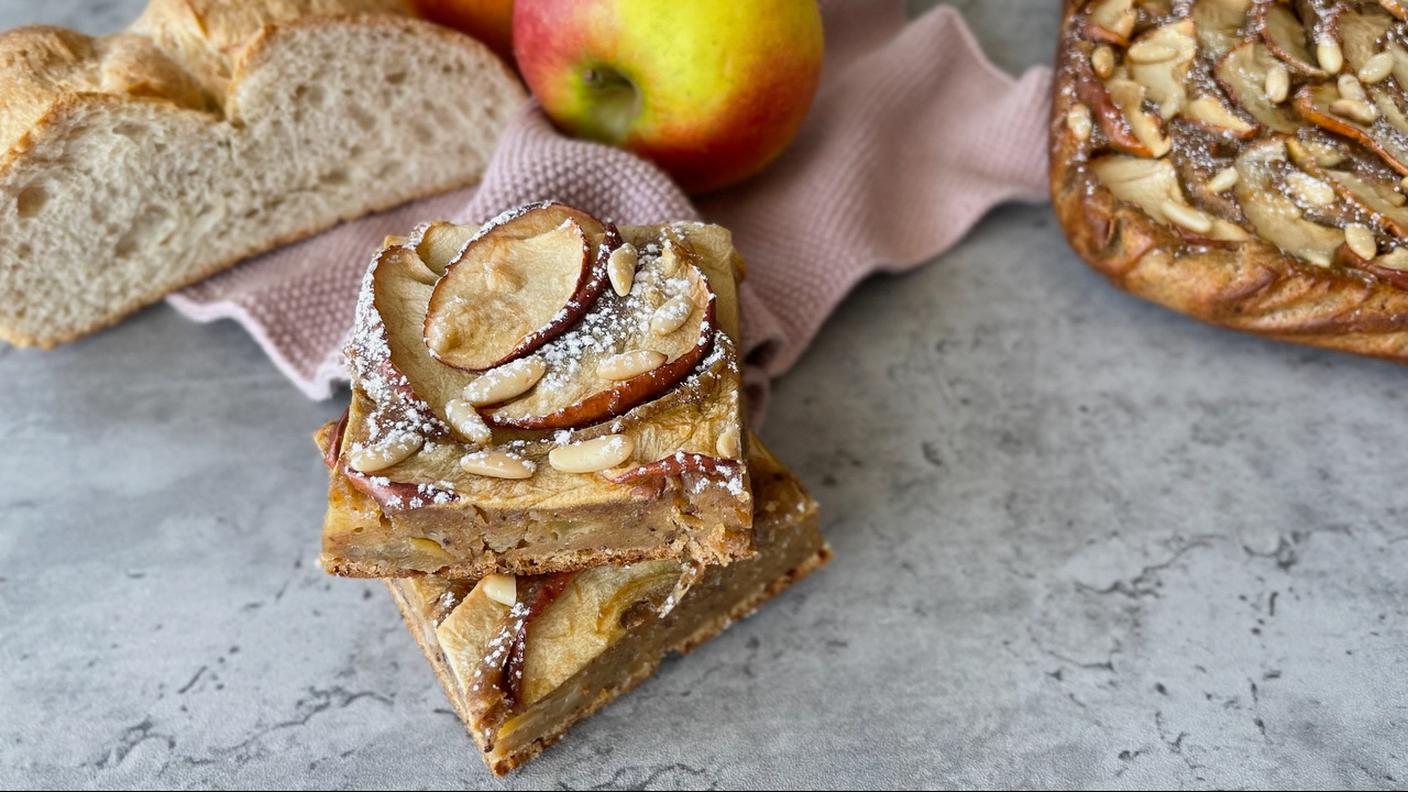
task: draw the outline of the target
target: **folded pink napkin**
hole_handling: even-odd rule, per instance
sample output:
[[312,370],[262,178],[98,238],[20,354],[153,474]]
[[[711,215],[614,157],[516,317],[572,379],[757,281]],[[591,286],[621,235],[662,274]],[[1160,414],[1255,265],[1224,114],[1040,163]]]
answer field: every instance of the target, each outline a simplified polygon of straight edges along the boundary
[[902,3],[837,2],[823,3],[828,48],[817,99],[798,137],[777,162],[743,185],[691,201],[655,166],[624,151],[561,136],[531,103],[513,118],[480,186],[370,216],[257,258],[167,298],[178,311],[197,321],[233,318],[249,330],[283,372],[310,398],[328,398],[336,382],[348,379],[341,353],[364,269],[385,235],[403,233],[432,218],[480,222],[515,204],[554,198],[623,224],[702,219],[728,227],[750,268],[742,293],[750,389],[760,408],[768,379],[793,365],[831,311],[859,280],[877,271],[896,272],[915,266],[953,245],[989,208],[1008,200],[1044,201],[1049,70],[1037,67],[1015,81],[987,61],[956,11],[942,6],[907,24]]

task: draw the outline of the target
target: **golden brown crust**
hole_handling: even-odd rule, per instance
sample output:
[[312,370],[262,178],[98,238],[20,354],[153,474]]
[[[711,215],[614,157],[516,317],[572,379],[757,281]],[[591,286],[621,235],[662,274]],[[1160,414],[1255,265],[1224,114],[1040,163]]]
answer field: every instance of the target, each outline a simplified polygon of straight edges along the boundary
[[1067,113],[1076,105],[1081,62],[1087,57],[1089,45],[1080,39],[1078,10],[1082,0],[1067,0],[1058,58],[1051,121],[1050,153],[1051,163],[1050,185],[1053,207],[1074,250],[1121,289],[1207,322],[1282,340],[1408,362],[1408,292],[1367,272],[1343,268],[1323,268],[1301,262],[1263,240],[1196,245],[1136,207],[1119,201],[1089,173],[1086,148],[1066,124]]

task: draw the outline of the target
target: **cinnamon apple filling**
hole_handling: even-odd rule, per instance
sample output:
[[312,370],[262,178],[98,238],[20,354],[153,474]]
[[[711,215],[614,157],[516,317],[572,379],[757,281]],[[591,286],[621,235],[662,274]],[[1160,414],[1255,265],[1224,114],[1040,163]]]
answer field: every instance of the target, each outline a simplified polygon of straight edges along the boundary
[[1398,3],[1291,0],[1089,0],[1079,9],[1067,82],[1073,104],[1063,120],[1091,184],[1166,226],[1187,247],[1218,247],[1261,240],[1309,265],[1346,269],[1403,286],[1408,265],[1408,215],[1404,179],[1408,172],[1408,35]]

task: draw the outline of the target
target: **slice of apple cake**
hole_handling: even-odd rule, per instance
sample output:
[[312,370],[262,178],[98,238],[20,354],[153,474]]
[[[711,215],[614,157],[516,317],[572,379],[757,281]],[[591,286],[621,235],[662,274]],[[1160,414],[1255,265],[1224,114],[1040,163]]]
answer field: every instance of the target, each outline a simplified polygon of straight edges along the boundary
[[[328,449],[334,472],[321,558],[326,570],[341,575],[393,577],[430,573],[475,579],[490,573],[541,574],[661,559],[723,564],[752,555],[752,498],[743,428],[736,282],[743,266],[723,228],[699,224],[617,228],[576,209],[550,201],[517,208],[481,227],[434,223],[384,245],[365,276],[348,357],[353,376],[351,404]],[[356,494],[374,502],[377,519],[350,525],[336,517],[340,505]]]

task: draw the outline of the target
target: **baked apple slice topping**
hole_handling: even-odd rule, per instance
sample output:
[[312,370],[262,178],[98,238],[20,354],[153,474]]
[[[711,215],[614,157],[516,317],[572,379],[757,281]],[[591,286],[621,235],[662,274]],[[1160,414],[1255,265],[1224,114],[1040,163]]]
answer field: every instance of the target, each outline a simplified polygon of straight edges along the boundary
[[1133,32],[1137,18],[1133,0],[1092,0],[1086,8],[1082,28],[1086,37],[1092,40],[1124,46],[1128,45],[1129,39]]
[[1273,0],[1273,2],[1260,2],[1255,7],[1254,13],[1255,23],[1267,47],[1295,73],[1309,77],[1322,78],[1341,69],[1328,49],[1333,39],[1325,38],[1319,43],[1325,46],[1324,58],[1331,61],[1328,65],[1321,64],[1319,56],[1311,51],[1310,37],[1301,21],[1285,3]]
[[538,350],[548,372],[532,391],[485,414],[491,426],[536,430],[577,428],[608,420],[666,392],[686,377],[710,351],[715,337],[714,297],[702,272],[690,261],[682,248],[667,241],[665,250],[654,255],[642,253],[631,291],[623,297],[611,291],[599,297],[597,304],[573,329]]
[[1174,164],[1167,160],[1152,160],[1121,155],[1108,155],[1091,161],[1090,167],[1101,183],[1119,200],[1133,204],[1154,219],[1173,227],[1193,242],[1216,241],[1236,242],[1246,240],[1249,236],[1238,225],[1199,210],[1188,203],[1182,191]]
[[1347,76],[1336,83],[1326,83],[1304,86],[1295,97],[1295,109],[1306,120],[1328,131],[1355,140],[1378,154],[1388,165],[1401,174],[1408,175],[1408,121],[1389,92],[1370,85],[1371,96],[1355,78]]
[[527,355],[562,333],[589,310],[606,284],[605,260],[618,242],[613,232],[589,216],[563,205],[540,204],[495,221],[470,240],[437,282],[424,316],[423,341],[436,359],[449,366],[471,371],[485,370]]
[[1220,58],[1242,39],[1242,30],[1248,21],[1248,14],[1253,4],[1252,0],[1195,0],[1190,17],[1193,21],[1200,48],[1214,59]]
[[[1345,239],[1344,231],[1316,223],[1306,218],[1304,204],[1317,204],[1326,198],[1320,194],[1322,183],[1290,164],[1284,139],[1270,139],[1249,145],[1238,158],[1236,165],[1239,176],[1235,194],[1249,221],[1260,236],[1290,254],[1317,266],[1330,266]],[[1336,199],[1331,189],[1328,201],[1332,202]]]
[[1160,116],[1143,109],[1148,92],[1143,84],[1135,81],[1116,77],[1105,84],[1110,100],[1128,124],[1129,128],[1141,148],[1130,153],[1156,158],[1164,156],[1172,148],[1172,142],[1166,133]]
[[1193,20],[1185,18],[1153,29],[1143,34],[1131,44],[1125,54],[1129,78],[1145,87],[1145,96],[1157,106],[1160,117],[1165,120],[1171,119],[1181,111],[1187,102],[1187,82],[1189,69],[1197,53],[1197,44]]
[[1215,78],[1232,101],[1270,131],[1280,133],[1293,133],[1300,125],[1295,115],[1284,103],[1289,96],[1290,78],[1285,66],[1259,41],[1247,41],[1235,47],[1219,60],[1214,71]]

